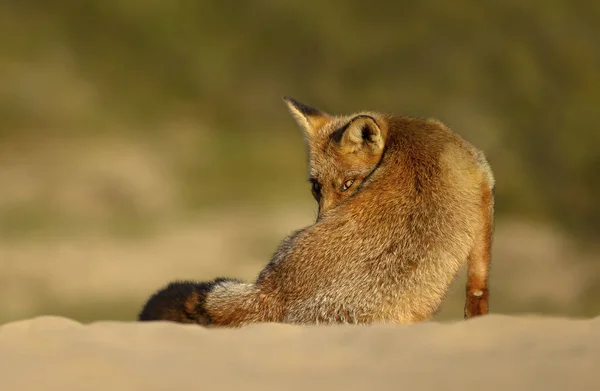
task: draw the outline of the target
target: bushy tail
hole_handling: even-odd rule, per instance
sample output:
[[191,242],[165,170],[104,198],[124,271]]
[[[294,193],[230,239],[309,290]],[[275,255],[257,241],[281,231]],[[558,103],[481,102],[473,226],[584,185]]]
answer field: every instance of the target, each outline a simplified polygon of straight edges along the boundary
[[204,309],[204,304],[207,294],[213,286],[214,282],[204,282],[200,283],[188,281],[176,281],[163,288],[152,295],[145,304],[138,317],[139,321],[146,321],[163,320],[181,323],[196,323],[205,325],[211,322]]
[[466,299],[464,313],[464,318],[469,318],[481,315],[487,314],[489,310],[489,296],[488,279],[491,263],[491,252],[493,232],[494,206],[494,201],[493,190],[485,185],[482,195],[481,205],[482,211],[482,225],[478,230],[475,237],[475,243],[468,257],[466,293]]
[[144,306],[138,317],[140,321],[162,320],[183,323],[194,323],[206,326],[219,326],[236,327],[251,323],[279,321],[281,311],[275,300],[270,296],[260,292],[259,288],[254,285],[233,279],[219,278],[210,282],[175,281],[151,296]]

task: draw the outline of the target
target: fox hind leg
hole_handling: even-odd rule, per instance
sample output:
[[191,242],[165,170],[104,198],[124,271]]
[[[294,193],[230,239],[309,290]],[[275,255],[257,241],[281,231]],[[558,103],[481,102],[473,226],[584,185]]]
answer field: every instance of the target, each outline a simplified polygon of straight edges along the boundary
[[464,312],[465,319],[487,314],[489,310],[489,296],[488,279],[491,263],[491,251],[493,236],[494,200],[492,189],[485,185],[482,193],[481,206],[483,224],[477,229],[474,245],[468,257],[467,266],[466,298]]

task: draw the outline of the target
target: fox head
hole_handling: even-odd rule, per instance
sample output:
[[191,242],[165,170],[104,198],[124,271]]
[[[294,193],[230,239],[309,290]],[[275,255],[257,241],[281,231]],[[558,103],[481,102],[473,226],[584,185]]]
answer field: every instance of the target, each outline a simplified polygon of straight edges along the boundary
[[334,116],[299,102],[289,97],[283,98],[304,134],[308,150],[308,172],[312,193],[319,206],[318,219],[348,198],[360,191],[363,183],[377,167],[382,157],[387,133],[387,126],[384,115],[368,112],[344,116]]

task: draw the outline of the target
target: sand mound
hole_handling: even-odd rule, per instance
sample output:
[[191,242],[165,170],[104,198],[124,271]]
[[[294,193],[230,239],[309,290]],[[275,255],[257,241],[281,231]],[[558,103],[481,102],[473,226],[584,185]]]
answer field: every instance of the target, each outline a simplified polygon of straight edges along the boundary
[[600,318],[589,320],[531,317],[494,316],[447,324],[429,323],[404,327],[385,325],[366,327],[304,327],[274,324],[257,325],[235,330],[207,329],[195,326],[164,323],[135,323],[101,322],[84,325],[65,318],[43,317],[6,324],[0,327],[0,389],[4,391],[21,390],[205,390],[355,390],[545,390],[600,389]]

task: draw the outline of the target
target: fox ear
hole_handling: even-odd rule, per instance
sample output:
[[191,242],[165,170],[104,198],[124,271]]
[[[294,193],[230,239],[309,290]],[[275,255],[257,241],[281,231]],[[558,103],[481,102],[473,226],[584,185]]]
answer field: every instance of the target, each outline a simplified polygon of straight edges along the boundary
[[283,99],[287,105],[292,115],[308,137],[312,137],[319,127],[330,118],[330,115],[319,110],[299,102],[292,98],[288,97],[283,97]]
[[366,115],[360,115],[355,117],[346,125],[340,140],[340,145],[343,151],[347,153],[352,153],[362,151],[374,154],[382,153],[384,146],[384,141],[381,129],[374,118]]

